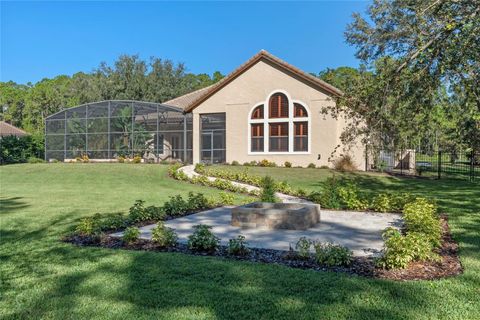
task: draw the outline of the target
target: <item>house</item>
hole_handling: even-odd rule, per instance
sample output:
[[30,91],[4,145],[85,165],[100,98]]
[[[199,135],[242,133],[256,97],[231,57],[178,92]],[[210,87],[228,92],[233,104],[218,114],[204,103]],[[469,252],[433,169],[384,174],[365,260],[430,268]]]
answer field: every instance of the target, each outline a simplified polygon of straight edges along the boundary
[[0,121],[0,137],[9,136],[13,135],[14,136],[21,137],[27,135],[27,133],[23,130],[12,125],[4,121]]
[[[340,136],[346,123],[344,118],[337,120],[321,112],[322,107],[335,105],[335,98],[343,94],[339,89],[289,64],[266,51],[262,50],[242,65],[216,84],[168,101],[163,104],[177,107],[193,115],[193,162],[231,162],[235,160],[241,163],[266,159],[281,165],[287,160],[295,166],[306,166],[311,163],[320,166],[324,165],[331,166],[331,160],[341,154],[342,146]],[[358,144],[349,151],[359,169],[364,167],[364,147]],[[331,157],[337,146],[337,153]]]
[[341,117],[336,119],[322,112],[322,107],[335,106],[335,98],[343,94],[340,90],[262,50],[220,81],[210,86],[160,104],[136,101],[113,100],[90,103],[61,111],[48,117],[46,121],[46,160],[54,159],[67,161],[86,154],[93,160],[104,161],[115,161],[120,157],[141,155],[145,161],[158,162],[162,160],[180,160],[190,163],[206,162],[211,163],[237,162],[242,163],[254,161],[269,160],[281,165],[288,161],[294,166],[308,166],[311,162],[317,166],[331,166],[333,159],[348,152],[359,169],[364,169],[364,148],[359,143],[355,146],[343,146],[340,137],[347,121]]

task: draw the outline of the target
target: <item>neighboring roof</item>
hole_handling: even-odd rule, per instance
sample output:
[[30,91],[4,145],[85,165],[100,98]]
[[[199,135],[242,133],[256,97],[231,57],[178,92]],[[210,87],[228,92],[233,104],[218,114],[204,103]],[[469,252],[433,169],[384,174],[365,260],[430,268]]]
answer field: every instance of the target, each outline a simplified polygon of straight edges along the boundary
[[305,81],[312,85],[320,88],[334,96],[339,96],[344,95],[342,91],[318,78],[299,69],[276,57],[265,50],[262,50],[246,62],[224,78],[216,83],[212,85],[176,98],[163,103],[165,104],[183,108],[185,112],[189,112],[195,108],[207,99],[251,67],[261,60],[264,59],[277,66],[280,68],[291,72]]
[[2,121],[0,121],[0,136],[8,136],[12,135],[17,136],[24,136],[28,134],[23,130],[12,125],[6,122]]
[[185,110],[200,97],[208,90],[210,90],[215,84],[203,88],[178,97],[165,102],[163,104],[171,106],[173,106],[181,108]]

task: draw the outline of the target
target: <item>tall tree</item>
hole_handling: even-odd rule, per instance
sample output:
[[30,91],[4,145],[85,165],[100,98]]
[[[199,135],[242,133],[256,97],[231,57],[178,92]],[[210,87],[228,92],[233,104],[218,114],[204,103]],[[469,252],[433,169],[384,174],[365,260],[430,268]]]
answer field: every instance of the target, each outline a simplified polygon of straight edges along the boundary
[[[465,143],[479,147],[480,122],[478,120],[480,112],[480,51],[477,46],[480,41],[480,7],[477,0],[375,0],[368,10],[368,21],[359,14],[354,14],[354,21],[347,27],[346,38],[349,43],[357,47],[357,56],[370,68],[375,68],[375,78],[382,81],[372,89],[371,93],[360,96],[363,101],[358,101],[359,97],[348,97],[343,101],[354,109],[358,109],[367,102],[371,103],[371,115],[395,112],[403,115],[393,125],[408,127],[408,122],[412,119],[430,119],[431,112],[437,102],[438,92],[443,87],[451,89],[450,96],[461,92],[464,99],[458,100],[465,114],[472,115],[469,119],[473,124],[468,132],[464,133]],[[379,124],[392,125],[381,118]],[[358,89],[365,89],[371,85],[367,84]],[[386,57],[394,57],[391,59],[380,59]]]

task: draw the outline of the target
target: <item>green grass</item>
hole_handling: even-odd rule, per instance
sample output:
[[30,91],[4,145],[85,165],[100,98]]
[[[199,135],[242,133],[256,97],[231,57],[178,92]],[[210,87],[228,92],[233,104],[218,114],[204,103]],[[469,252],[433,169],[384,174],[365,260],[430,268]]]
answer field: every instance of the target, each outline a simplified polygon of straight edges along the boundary
[[[35,165],[14,165],[0,167],[1,190],[0,235],[0,314],[2,318],[44,318],[67,319],[71,318],[246,319],[371,319],[375,318],[394,319],[430,319],[435,318],[480,319],[480,190],[480,186],[465,181],[404,179],[376,175],[352,174],[366,193],[392,190],[409,191],[438,198],[442,210],[449,213],[452,231],[461,248],[461,259],[466,271],[458,277],[434,281],[402,282],[369,279],[341,274],[300,270],[280,266],[177,254],[104,249],[91,247],[83,248],[60,242],[59,238],[81,218],[99,212],[125,211],[137,199],[144,199],[149,204],[161,204],[170,195],[198,190],[212,196],[219,191],[172,180],[166,176],[166,167],[154,165],[106,164],[39,164]],[[313,190],[330,174],[330,170],[308,169],[251,168],[256,171],[289,181],[297,187]]]

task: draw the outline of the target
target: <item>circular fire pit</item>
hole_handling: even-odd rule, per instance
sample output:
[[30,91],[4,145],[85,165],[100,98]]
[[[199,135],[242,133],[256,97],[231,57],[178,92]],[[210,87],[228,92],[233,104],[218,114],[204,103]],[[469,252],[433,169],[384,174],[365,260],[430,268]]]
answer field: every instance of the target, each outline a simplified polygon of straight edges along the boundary
[[278,229],[305,230],[312,227],[320,221],[320,206],[315,204],[287,203],[275,203],[256,202],[233,208],[231,215],[231,225],[243,228],[257,228]]

